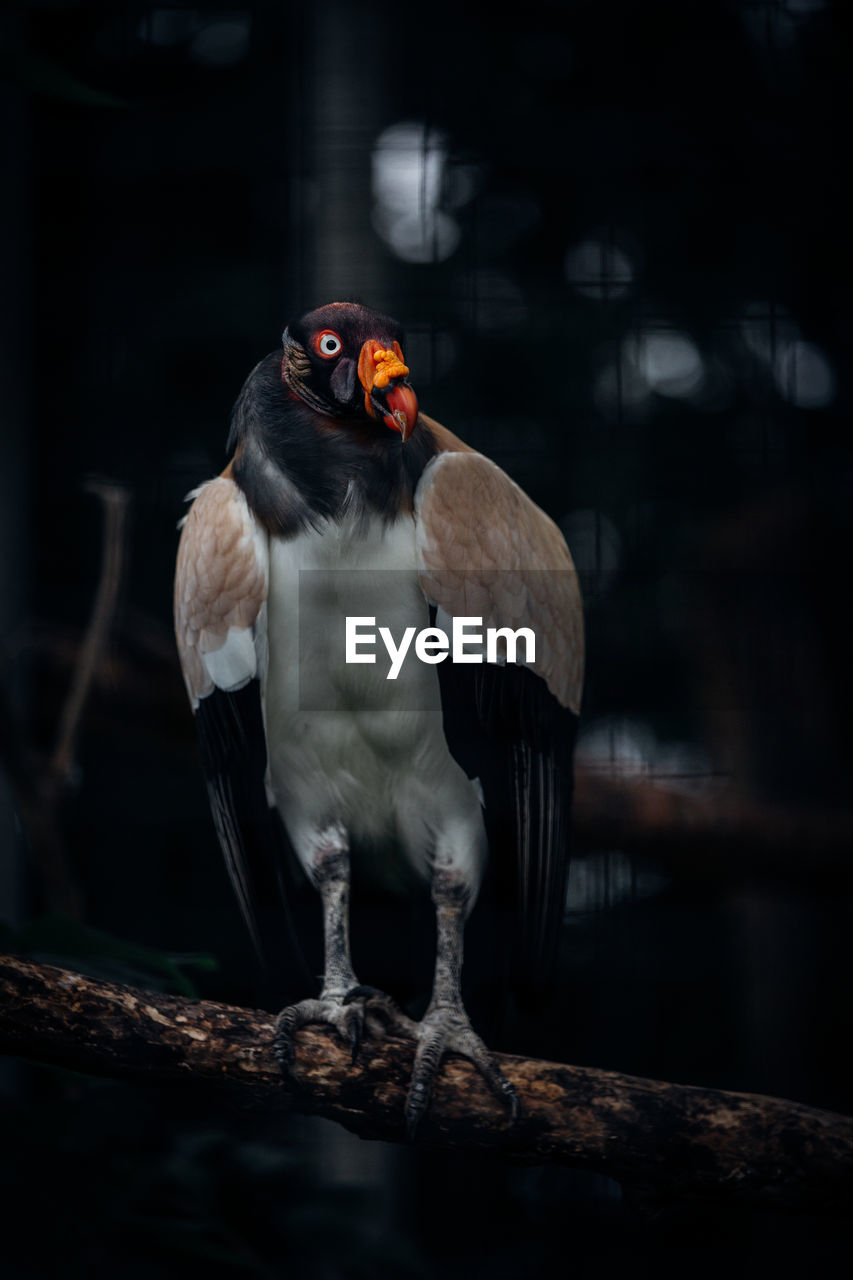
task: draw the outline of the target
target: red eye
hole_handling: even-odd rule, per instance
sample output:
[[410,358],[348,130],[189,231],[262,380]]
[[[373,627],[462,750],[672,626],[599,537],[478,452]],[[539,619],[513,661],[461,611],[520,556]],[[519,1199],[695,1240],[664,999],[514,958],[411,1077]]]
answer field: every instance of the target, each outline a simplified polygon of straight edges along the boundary
[[342,349],[342,342],[340,338],[334,331],[328,330],[324,330],[316,338],[316,348],[320,355],[327,358],[331,358],[339,354]]

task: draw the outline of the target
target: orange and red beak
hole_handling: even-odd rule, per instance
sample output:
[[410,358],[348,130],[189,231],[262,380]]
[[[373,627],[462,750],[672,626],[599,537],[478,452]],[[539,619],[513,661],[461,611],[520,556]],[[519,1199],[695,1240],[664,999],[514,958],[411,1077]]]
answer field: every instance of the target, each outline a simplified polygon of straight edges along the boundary
[[365,393],[365,407],[368,414],[383,421],[387,427],[400,433],[404,442],[408,439],[414,429],[418,414],[418,404],[416,395],[406,380],[409,370],[404,362],[402,350],[397,342],[388,345],[375,339],[370,339],[364,343],[359,357],[358,374]]

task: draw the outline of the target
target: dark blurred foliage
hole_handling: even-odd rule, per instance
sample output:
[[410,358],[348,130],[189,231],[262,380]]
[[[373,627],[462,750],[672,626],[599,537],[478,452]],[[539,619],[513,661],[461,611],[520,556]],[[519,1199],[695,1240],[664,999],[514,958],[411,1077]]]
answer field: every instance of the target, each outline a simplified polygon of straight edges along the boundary
[[[358,297],[401,318],[422,407],[499,461],[566,530],[585,583],[589,657],[580,757],[704,787],[723,777],[765,800],[849,810],[852,736],[848,621],[853,493],[849,376],[851,223],[843,113],[850,68],[850,8],[820,0],[558,1],[522,8],[254,1],[197,7],[17,0],[0,14],[0,92],[5,118],[0,236],[4,464],[0,478],[0,619],[6,689],[37,749],[50,743],[95,590],[101,525],[84,479],[107,474],[132,490],[134,521],[120,611],[85,719],[62,831],[87,902],[86,930],[36,919],[42,899],[6,798],[0,797],[5,915],[18,947],[31,954],[237,1002],[257,1000],[257,974],[215,842],[170,632],[170,580],[184,493],[223,466],[228,413],[242,380],[292,316],[335,297]],[[648,1202],[593,1177],[359,1143],[325,1125],[232,1112],[201,1099],[18,1066],[3,1076],[4,1275],[303,1275],[682,1276],[827,1272],[843,1255],[838,1226],[812,1218]],[[525,1033],[530,1049],[559,1059],[850,1109],[849,903],[817,888],[725,876],[682,880],[610,849],[580,859],[572,880],[557,999]],[[185,969],[192,952],[216,958],[217,967]]]

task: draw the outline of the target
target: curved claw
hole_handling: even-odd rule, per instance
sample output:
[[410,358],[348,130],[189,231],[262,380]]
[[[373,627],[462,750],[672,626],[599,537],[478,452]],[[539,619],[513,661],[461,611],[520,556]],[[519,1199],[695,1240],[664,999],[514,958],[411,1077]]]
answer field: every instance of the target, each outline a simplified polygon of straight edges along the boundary
[[[296,1032],[309,1022],[333,1027],[347,1042],[350,1048],[351,1064],[355,1064],[364,1036],[367,1011],[380,1015],[386,1024],[401,1034],[412,1034],[416,1026],[384,992],[369,986],[355,986],[343,995],[328,993],[316,999],[307,999],[283,1009],[276,1018],[273,1045],[273,1050],[282,1073],[289,1074],[294,1061]],[[371,1030],[381,1031],[379,1024],[367,1023]]]
[[514,1085],[508,1079],[504,1078],[501,1087],[501,1092],[507,1103],[509,1110],[509,1127],[513,1127],[517,1123],[521,1116],[521,1104],[520,1099]]
[[283,1074],[292,1064],[294,1056],[292,1030],[284,1026],[280,1016],[276,1019],[273,1043],[273,1053]]
[[416,1052],[414,1069],[405,1108],[405,1124],[407,1139],[412,1140],[429,1103],[433,1084],[446,1052],[455,1052],[468,1059],[477,1069],[493,1094],[503,1100],[507,1108],[509,1127],[515,1126],[521,1114],[521,1105],[515,1086],[500,1071],[493,1056],[471,1027],[464,1010],[444,1008],[427,1013],[418,1029],[419,1043]]
[[417,1024],[404,1013],[394,999],[380,989],[367,985],[360,985],[349,990],[342,1001],[346,1005],[356,1000],[364,1000],[365,1012],[375,1015],[384,1022],[386,1028],[403,1036],[415,1036],[417,1032]]
[[422,1117],[426,1110],[430,1094],[430,1089],[428,1083],[418,1081],[411,1084],[405,1107],[405,1129],[407,1140],[413,1141],[415,1137],[417,1128]]
[[293,1063],[294,1053],[294,1037],[297,1030],[310,1021],[326,1021],[322,1001],[314,1000],[306,1000],[295,1005],[289,1006],[282,1010],[276,1018],[273,1045],[273,1050],[281,1071],[286,1073]]
[[341,999],[322,996],[318,999],[307,999],[283,1009],[276,1018],[273,1042],[273,1050],[282,1073],[288,1074],[292,1067],[295,1054],[295,1033],[309,1022],[332,1027],[345,1037],[350,1046],[352,1063],[354,1062],[361,1043],[364,1019],[363,1010],[357,1007],[345,1008]]
[[386,994],[379,989],[369,985],[364,985],[360,984],[350,989],[343,998],[343,1004],[347,1005],[358,999],[369,999],[375,997],[381,997],[386,1000],[391,999]]
[[351,1053],[351,1065],[355,1064],[361,1042],[363,1026],[363,1017],[358,1015],[350,1019],[349,1024],[349,1034]]

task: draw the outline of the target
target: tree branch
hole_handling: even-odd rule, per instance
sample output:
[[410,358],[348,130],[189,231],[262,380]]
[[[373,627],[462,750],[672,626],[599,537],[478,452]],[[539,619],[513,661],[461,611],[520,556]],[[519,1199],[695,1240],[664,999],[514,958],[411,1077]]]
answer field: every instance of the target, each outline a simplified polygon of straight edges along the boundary
[[48,769],[50,796],[53,804],[66,785],[75,760],[77,740],[83,714],[99,661],[107,644],[117,604],[122,577],[129,495],[125,487],[108,481],[91,480],[86,488],[99,498],[103,506],[104,522],[100,576],[86,635],[80,650],[71,685],[61,713],[54,746]]
[[612,776],[578,764],[575,771],[572,839],[576,850],[617,848],[628,854],[650,856],[677,875],[716,879],[760,877],[847,893],[853,881],[853,813],[765,803],[731,786],[705,794],[694,794],[651,778]]
[[7,690],[0,684],[0,764],[6,769],[39,878],[46,908],[80,920],[84,914],[83,892],[74,875],[61,826],[61,807],[74,767],[80,728],[93,683],[106,651],[121,588],[130,494],[114,482],[91,480],[86,488],[101,501],[104,521],[99,581],[85,637],[75,652],[70,686],[59,716],[54,745],[49,758],[42,757],[30,744],[28,733]]
[[[657,1192],[782,1202],[800,1207],[839,1209],[853,1201],[853,1119],[778,1099],[692,1087],[502,1055],[501,1068],[517,1085],[522,1102],[522,1119],[510,1130],[501,1105],[488,1093],[473,1066],[452,1056],[444,1065],[418,1139],[427,1144],[486,1149],[529,1163],[556,1162],[601,1173]],[[370,1037],[351,1067],[347,1048],[331,1032],[309,1027],[299,1032],[293,1080],[282,1080],[272,1053],[273,1018],[268,1013],[128,988],[12,957],[0,957],[0,1050],[94,1074],[231,1087],[241,1098],[268,1106],[283,1106],[336,1120],[363,1137],[402,1142],[404,1100],[413,1058],[412,1044],[393,1038]]]

